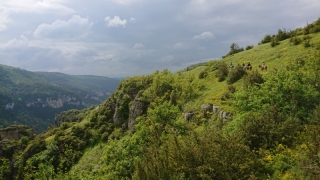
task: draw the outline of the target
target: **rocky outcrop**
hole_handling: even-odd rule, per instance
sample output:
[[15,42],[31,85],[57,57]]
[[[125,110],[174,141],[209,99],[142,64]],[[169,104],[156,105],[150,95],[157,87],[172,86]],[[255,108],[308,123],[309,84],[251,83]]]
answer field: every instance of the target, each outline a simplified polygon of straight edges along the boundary
[[14,107],[15,103],[14,102],[6,104],[5,109],[7,110],[11,109],[11,111]]
[[232,116],[230,112],[223,111],[219,111],[218,117],[224,120],[228,120],[232,119]]
[[213,113],[217,113],[219,110],[219,106],[212,106],[212,111]]
[[187,113],[183,113],[183,116],[186,121],[192,121],[192,116],[193,118],[194,113],[188,112]]
[[65,104],[70,105],[78,106],[83,105],[83,103],[82,101],[77,99],[77,98],[72,96],[64,95],[64,96],[56,98],[48,97],[44,100],[40,99],[42,98],[37,98],[37,100],[29,102],[26,102],[26,106],[29,107],[37,106],[38,107],[45,107],[60,108],[64,106]]
[[31,131],[29,127],[27,126],[12,126],[2,129],[0,129],[0,141],[6,141],[19,140],[20,138],[24,136],[28,136],[28,138],[31,134]]
[[121,115],[119,110],[121,102],[123,95],[123,93],[119,94],[119,95],[116,101],[115,111],[113,117],[113,121],[114,125],[117,125],[121,123],[122,121],[123,123],[123,119]]
[[138,117],[145,113],[146,113],[147,105],[146,103],[141,100],[139,94],[137,94],[129,110],[128,128],[130,130],[132,130],[137,122],[136,119]]
[[201,110],[204,112],[208,112],[206,111],[211,112],[212,112],[212,109],[213,105],[211,104],[202,104],[201,106]]

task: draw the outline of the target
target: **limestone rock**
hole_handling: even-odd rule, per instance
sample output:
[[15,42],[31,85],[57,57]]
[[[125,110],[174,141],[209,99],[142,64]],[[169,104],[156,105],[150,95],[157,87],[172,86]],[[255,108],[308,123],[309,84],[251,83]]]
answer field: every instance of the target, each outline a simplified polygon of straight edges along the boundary
[[128,127],[129,130],[132,130],[137,122],[136,119],[138,117],[145,113],[146,113],[147,105],[147,103],[142,101],[141,100],[139,94],[137,94],[129,110],[129,114]]
[[212,111],[213,113],[217,113],[219,110],[219,106],[212,106]]
[[186,121],[191,121],[194,114],[195,113],[188,112],[187,113],[183,113],[183,116]]

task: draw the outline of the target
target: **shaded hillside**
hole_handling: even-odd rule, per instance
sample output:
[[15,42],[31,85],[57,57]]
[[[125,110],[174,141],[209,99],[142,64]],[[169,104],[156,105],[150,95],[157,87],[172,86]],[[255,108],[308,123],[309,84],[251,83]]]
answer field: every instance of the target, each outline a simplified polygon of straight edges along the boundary
[[[54,123],[54,115],[70,109],[82,109],[90,105],[101,103],[115,88],[117,80],[113,80],[109,78],[101,77],[93,77],[89,76],[80,77],[76,76],[74,79],[72,76],[61,74],[64,78],[66,84],[56,82],[47,77],[46,78],[42,75],[17,68],[1,65],[0,66],[0,108],[0,125],[3,127],[14,124],[25,124],[35,128],[40,132],[47,129],[48,125]],[[75,84],[68,83],[72,79],[77,80]]]
[[[60,126],[49,130],[45,133],[29,139],[25,138],[13,145],[21,147],[12,154],[5,154],[1,159],[2,177],[20,179],[165,179],[320,179],[320,148],[319,144],[320,138],[320,33],[313,33],[310,46],[306,47],[302,44],[290,44],[288,39],[279,42],[278,46],[272,46],[268,43],[256,46],[251,49],[235,53],[223,59],[193,66],[175,74],[165,70],[144,76],[135,76],[123,80],[116,91],[104,102],[98,106],[79,111],[75,110],[64,112],[59,115],[61,119]],[[249,61],[252,65],[252,70],[246,70],[236,64]],[[268,67],[267,71],[257,68],[264,61]],[[11,147],[9,143],[3,147],[4,152]],[[231,60],[236,67],[227,67]],[[275,52],[281,52],[281,57],[274,56]],[[14,167],[9,165],[14,162]]]
[[59,85],[65,88],[73,91],[78,93],[86,106],[98,104],[107,99],[111,93],[115,91],[119,83],[119,80],[111,78],[98,76],[84,75],[69,75],[61,73],[43,72],[35,72],[40,75],[49,81]]

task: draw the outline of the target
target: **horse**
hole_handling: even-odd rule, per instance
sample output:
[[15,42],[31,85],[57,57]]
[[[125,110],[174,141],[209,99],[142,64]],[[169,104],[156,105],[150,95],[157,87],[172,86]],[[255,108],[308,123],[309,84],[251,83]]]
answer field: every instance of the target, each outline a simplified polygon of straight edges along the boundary
[[244,66],[244,68],[243,66],[244,70],[252,70],[252,66]]
[[267,66],[265,65],[266,66],[259,65],[259,67],[262,71],[265,70],[267,71]]

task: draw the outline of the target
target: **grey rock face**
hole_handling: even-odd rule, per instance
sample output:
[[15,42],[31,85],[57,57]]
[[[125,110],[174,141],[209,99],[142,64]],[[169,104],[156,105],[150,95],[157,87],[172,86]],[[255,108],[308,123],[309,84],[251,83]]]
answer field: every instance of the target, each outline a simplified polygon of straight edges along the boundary
[[191,121],[194,114],[195,113],[188,112],[187,113],[183,113],[183,116],[186,121]]
[[231,113],[229,112],[224,111],[220,111],[218,116],[222,119],[226,120],[230,120],[232,117]]
[[141,101],[139,97],[139,94],[137,94],[129,110],[129,114],[128,127],[129,130],[132,130],[137,122],[136,119],[138,117],[145,113],[146,109],[147,106],[145,102]]
[[114,125],[116,125],[120,124],[123,120],[119,113],[119,108],[121,101],[121,100],[123,96],[123,94],[119,94],[119,95],[116,102],[115,111],[113,117],[113,121]]
[[219,110],[219,106],[212,106],[212,111],[213,113],[217,113]]
[[205,112],[207,111],[212,112],[212,106],[213,108],[212,104],[202,104],[201,106],[201,110]]

